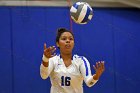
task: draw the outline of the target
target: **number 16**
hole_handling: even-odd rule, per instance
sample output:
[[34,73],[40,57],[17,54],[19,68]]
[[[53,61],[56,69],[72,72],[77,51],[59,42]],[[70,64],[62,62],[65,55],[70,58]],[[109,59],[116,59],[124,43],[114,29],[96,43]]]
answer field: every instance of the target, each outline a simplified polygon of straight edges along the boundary
[[66,76],[67,77],[62,76],[61,79],[61,86],[70,86],[70,82],[71,78]]

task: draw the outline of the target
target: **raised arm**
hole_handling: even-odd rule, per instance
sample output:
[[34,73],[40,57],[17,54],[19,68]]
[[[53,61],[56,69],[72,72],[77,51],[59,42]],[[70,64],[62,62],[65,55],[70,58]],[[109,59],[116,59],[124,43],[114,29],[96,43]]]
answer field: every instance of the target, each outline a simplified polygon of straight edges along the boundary
[[45,42],[44,44],[44,54],[43,52],[42,62],[40,66],[40,74],[42,78],[43,79],[47,79],[47,78],[52,71],[54,67],[54,63],[53,60],[49,59],[55,55],[54,52],[56,49],[54,46],[48,47],[47,49],[46,44]]
[[[83,62],[81,66],[80,67],[80,71],[82,75],[87,86],[90,87],[94,85],[99,79],[103,71],[102,69],[103,67],[104,66],[102,63],[102,68],[100,66],[101,64],[100,63],[95,66],[94,67],[94,68],[96,72],[93,76],[91,73],[90,64],[88,60],[84,57],[82,57]],[[98,66],[97,67],[97,65],[98,65]],[[101,70],[102,70],[102,71],[101,72]]]

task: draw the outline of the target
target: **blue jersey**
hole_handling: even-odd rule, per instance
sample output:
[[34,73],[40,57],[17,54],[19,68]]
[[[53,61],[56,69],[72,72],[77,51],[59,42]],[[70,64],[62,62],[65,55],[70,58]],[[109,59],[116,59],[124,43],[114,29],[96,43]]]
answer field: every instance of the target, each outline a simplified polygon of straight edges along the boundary
[[51,93],[83,93],[83,79],[86,84],[86,85],[90,87],[94,85],[94,84],[98,81],[93,79],[93,75],[91,73],[90,65],[88,60],[84,57],[78,56],[79,55],[74,55],[72,59],[72,64],[70,66],[66,67],[64,63],[62,57],[61,59],[60,55],[57,55],[49,59],[49,65],[48,67],[44,67],[42,63],[40,67],[40,72],[42,79],[47,79],[49,75],[51,82]]

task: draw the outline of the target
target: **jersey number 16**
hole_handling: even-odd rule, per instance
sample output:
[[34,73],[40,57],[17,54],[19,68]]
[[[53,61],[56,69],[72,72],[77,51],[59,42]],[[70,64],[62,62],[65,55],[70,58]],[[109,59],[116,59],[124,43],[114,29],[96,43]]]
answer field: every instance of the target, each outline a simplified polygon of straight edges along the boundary
[[66,76],[67,77],[62,76],[61,79],[61,86],[70,86],[70,82],[71,78]]

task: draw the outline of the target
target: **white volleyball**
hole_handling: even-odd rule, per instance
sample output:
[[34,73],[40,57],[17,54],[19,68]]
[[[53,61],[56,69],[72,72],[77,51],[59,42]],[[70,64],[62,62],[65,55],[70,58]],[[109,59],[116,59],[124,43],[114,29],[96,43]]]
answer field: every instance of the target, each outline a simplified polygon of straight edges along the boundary
[[70,9],[70,13],[71,17],[75,23],[80,24],[87,24],[89,20],[91,20],[93,15],[93,11],[91,7],[88,3],[84,2],[77,2],[73,4]]

